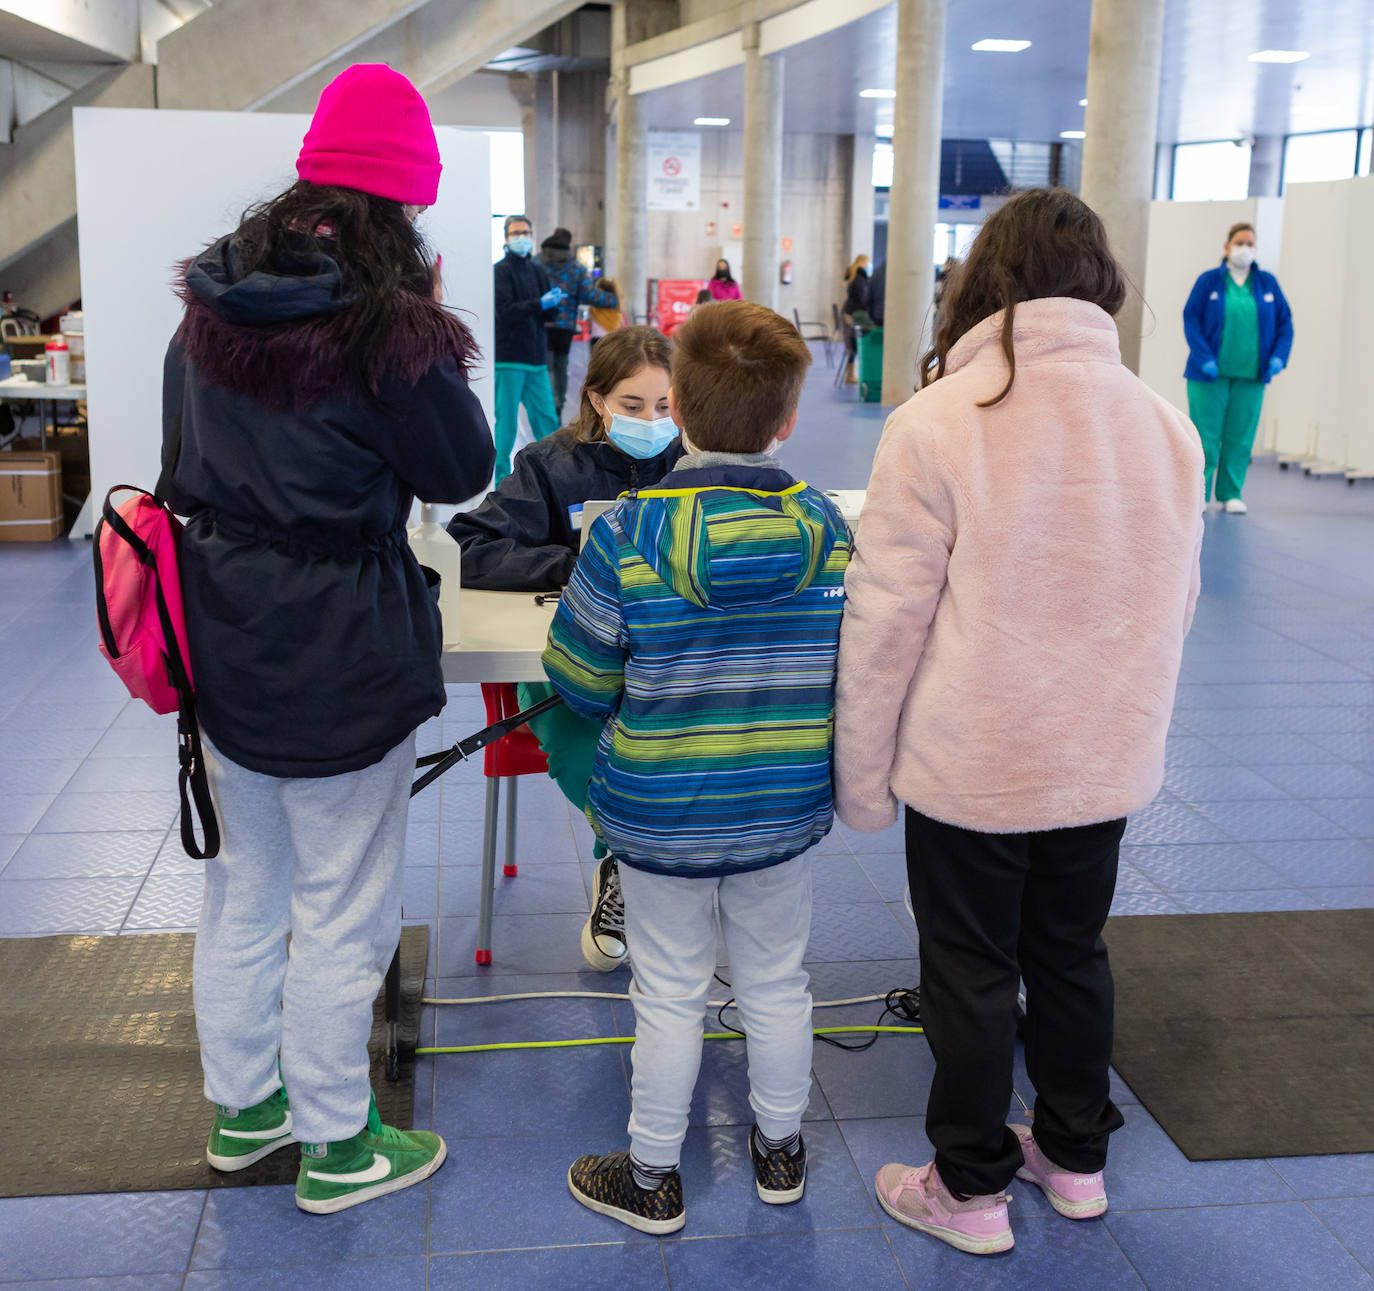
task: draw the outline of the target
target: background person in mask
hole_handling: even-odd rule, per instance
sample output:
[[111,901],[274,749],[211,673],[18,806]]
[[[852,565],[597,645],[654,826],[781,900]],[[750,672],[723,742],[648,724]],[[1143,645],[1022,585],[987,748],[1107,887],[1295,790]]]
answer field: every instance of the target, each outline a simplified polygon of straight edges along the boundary
[[1249,223],[1238,223],[1228,231],[1223,264],[1198,276],[1182,314],[1190,353],[1184,374],[1187,381],[1189,414],[1200,436],[1205,456],[1205,501],[1211,500],[1215,481],[1215,498],[1229,514],[1244,514],[1248,508],[1241,497],[1261,411],[1265,385],[1287,365],[1293,342],[1291,310],[1274,276],[1260,269],[1255,260],[1255,232]]
[[566,292],[550,283],[546,269],[530,256],[533,249],[532,225],[525,215],[514,215],[505,219],[506,255],[494,265],[494,313],[495,433],[496,459],[494,483],[498,485],[510,473],[512,452],[518,431],[519,407],[524,405],[535,441],[543,440],[557,431],[558,423],[547,366],[546,323],[554,322]]
[[[516,456],[513,472],[474,511],[454,515],[448,530],[462,547],[462,583],[467,587],[501,590],[547,591],[565,586],[579,551],[581,506],[588,501],[612,500],[631,489],[655,486],[683,455],[684,448],[668,413],[670,343],[653,328],[633,325],[606,333],[592,352],[575,419],[547,441],[529,445]],[[561,706],[529,723],[548,759],[550,774],[573,804],[583,809],[601,726]],[[598,870],[590,917],[582,937],[583,956],[593,968],[608,972],[626,961],[622,908],[616,862],[607,856]],[[547,685],[521,685],[520,705],[527,708],[553,692]]]
[[708,289],[713,301],[741,299],[741,288],[732,275],[728,260],[720,259],[717,263],[714,273],[708,284]]
[[583,305],[602,310],[615,310],[618,305],[617,293],[603,281],[598,284],[573,254],[571,232],[560,227],[541,243],[540,262],[548,275],[550,283],[565,293],[557,309],[556,318],[547,325],[548,363],[557,418],[561,422],[566,397],[568,364],[571,345],[577,331],[579,307]]

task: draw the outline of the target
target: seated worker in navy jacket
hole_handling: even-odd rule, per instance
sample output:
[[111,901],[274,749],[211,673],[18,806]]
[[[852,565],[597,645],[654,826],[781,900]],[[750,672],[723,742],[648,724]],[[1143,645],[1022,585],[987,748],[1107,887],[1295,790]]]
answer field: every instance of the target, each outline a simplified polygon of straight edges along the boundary
[[[576,419],[552,436],[529,445],[516,455],[511,474],[473,511],[455,515],[447,528],[461,547],[461,578],[464,587],[492,590],[550,591],[566,585],[578,556],[582,505],[589,501],[610,501],[630,490],[657,485],[685,453],[678,432],[667,412],[671,353],[668,341],[653,328],[635,325],[606,334],[592,351]],[[574,805],[584,809],[601,723],[584,720],[562,705],[529,723],[548,759],[550,774]],[[598,870],[591,915],[582,935],[582,953],[591,967],[608,972],[627,962],[618,871],[613,857],[605,856]],[[527,707],[554,693],[549,685],[520,685],[520,706]]]

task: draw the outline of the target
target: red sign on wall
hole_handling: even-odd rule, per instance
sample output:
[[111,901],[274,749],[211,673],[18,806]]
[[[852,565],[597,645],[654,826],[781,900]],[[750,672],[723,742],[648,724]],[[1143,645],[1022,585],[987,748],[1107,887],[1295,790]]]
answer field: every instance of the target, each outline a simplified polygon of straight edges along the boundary
[[717,232],[717,223],[714,221],[708,221],[706,224],[706,237],[711,238],[715,237]]
[[699,292],[707,285],[703,280],[658,280],[658,328],[665,335],[669,335],[686,320]]
[[742,223],[736,222],[731,225],[731,236],[737,239],[742,237]]
[[791,252],[793,248],[793,239],[790,237],[782,237],[782,250],[785,254]]

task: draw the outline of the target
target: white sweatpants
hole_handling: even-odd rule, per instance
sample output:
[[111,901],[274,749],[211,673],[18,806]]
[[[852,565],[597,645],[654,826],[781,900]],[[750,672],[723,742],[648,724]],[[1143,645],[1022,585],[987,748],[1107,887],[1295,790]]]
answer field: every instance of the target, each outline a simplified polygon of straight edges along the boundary
[[273,777],[244,769],[205,743],[208,778],[223,837],[219,855],[206,862],[205,898],[194,953],[194,1000],[207,1099],[240,1109],[258,1103],[278,1087],[278,1054],[292,1110],[294,1135],[304,1142],[338,1141],[356,1134],[366,1122],[370,1094],[368,1044],[374,999],[398,943],[409,789],[414,771],[415,741],[413,734],[374,765],[355,772],[314,779]]
[[719,879],[664,876],[619,866],[633,979],[630,989],[636,1020],[629,1133],[634,1156],[645,1165],[672,1166],[678,1164],[702,1054],[703,1017],[716,969],[717,915],[729,958],[729,978],[746,1038],[751,1105],[761,1132],[770,1139],[784,1139],[798,1131],[810,1096],[812,1044],[811,997],[802,963],[809,936],[812,904],[810,857],[804,856],[775,866]]

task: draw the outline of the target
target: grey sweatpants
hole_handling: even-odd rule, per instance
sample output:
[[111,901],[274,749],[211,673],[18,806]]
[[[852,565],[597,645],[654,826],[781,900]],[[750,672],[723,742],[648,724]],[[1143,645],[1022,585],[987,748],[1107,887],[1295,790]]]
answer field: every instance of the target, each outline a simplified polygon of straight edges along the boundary
[[194,1000],[207,1099],[239,1109],[259,1103],[278,1087],[278,1054],[290,1101],[295,1138],[308,1142],[338,1141],[355,1135],[366,1121],[370,1095],[368,1045],[374,1000],[399,938],[408,795],[414,769],[415,739],[412,734],[380,762],[358,771],[317,779],[283,779],[246,770],[205,743],[208,778],[223,837],[219,855],[206,862],[205,896],[194,953]]

